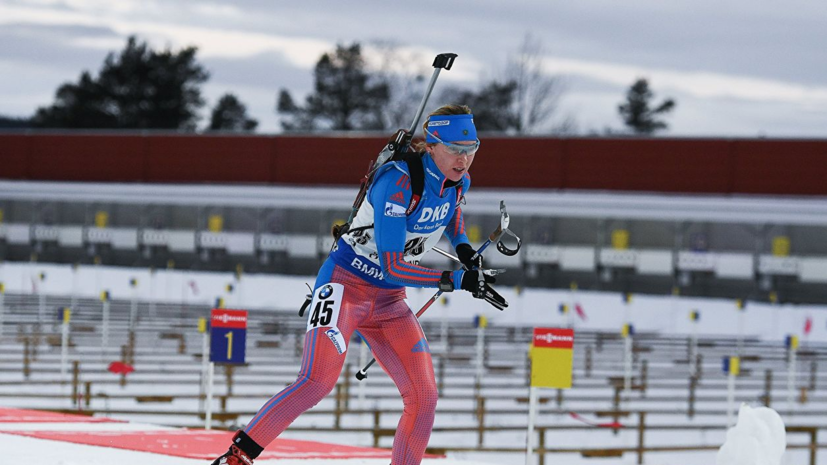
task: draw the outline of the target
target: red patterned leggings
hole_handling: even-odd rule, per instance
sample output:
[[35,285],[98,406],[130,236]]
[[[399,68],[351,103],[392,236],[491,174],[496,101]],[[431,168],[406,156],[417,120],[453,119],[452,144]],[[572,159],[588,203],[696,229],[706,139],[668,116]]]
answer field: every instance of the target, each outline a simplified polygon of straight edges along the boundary
[[[356,330],[367,342],[376,358],[393,380],[403,398],[404,410],[395,435],[392,452],[394,465],[415,465],[420,464],[431,433],[438,396],[430,352],[419,322],[404,300],[405,289],[383,289],[371,286],[363,280],[336,265],[329,281],[345,285],[338,321],[338,326],[346,342]],[[301,369],[297,380],[269,400],[253,418],[244,431],[259,445],[266,447],[302,413],[319,403],[335,386],[343,367],[346,354],[339,354],[331,340],[324,334],[325,328],[317,328],[306,333]]]

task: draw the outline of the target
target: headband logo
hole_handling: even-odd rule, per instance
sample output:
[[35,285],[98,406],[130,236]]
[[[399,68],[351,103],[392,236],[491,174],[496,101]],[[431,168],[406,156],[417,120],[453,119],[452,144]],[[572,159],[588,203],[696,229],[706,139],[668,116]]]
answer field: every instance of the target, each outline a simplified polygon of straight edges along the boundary
[[428,124],[429,127],[436,126],[445,126],[450,125],[450,120],[440,120],[436,121],[429,121]]

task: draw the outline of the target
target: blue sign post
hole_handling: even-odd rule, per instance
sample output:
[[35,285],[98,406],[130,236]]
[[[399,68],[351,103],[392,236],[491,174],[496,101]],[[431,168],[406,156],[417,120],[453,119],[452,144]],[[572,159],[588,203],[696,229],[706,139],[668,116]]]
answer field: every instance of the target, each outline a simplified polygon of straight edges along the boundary
[[210,349],[207,387],[208,385],[205,418],[205,429],[211,429],[214,370],[215,363],[230,364],[245,364],[247,321],[247,310],[230,310],[218,308],[212,310],[210,322]]

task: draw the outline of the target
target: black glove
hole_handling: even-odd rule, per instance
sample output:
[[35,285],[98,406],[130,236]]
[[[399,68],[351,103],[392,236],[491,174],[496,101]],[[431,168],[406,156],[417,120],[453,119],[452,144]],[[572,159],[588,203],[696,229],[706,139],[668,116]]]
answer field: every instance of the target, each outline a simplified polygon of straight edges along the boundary
[[497,282],[494,277],[483,274],[480,271],[474,270],[463,272],[463,277],[461,283],[461,288],[470,292],[476,298],[484,299],[498,309],[502,310],[508,306],[508,302],[489,285]]
[[482,268],[483,264],[483,257],[475,251],[471,245],[466,243],[462,243],[456,246],[455,250],[460,261],[466,269],[471,270],[478,268]]

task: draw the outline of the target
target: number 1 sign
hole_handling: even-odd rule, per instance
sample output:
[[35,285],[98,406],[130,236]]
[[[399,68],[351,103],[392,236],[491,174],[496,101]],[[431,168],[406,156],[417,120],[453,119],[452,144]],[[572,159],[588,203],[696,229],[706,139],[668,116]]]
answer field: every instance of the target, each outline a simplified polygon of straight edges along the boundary
[[210,361],[215,363],[234,364],[245,364],[247,316],[247,311],[241,310],[213,309],[211,315],[211,334]]

